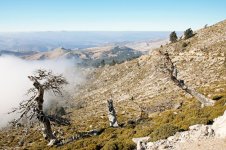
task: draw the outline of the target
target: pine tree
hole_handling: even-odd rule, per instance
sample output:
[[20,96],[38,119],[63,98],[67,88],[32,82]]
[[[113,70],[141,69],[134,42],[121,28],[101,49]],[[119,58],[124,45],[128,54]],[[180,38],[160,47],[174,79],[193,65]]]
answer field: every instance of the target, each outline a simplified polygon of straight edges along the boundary
[[178,38],[177,35],[175,31],[174,31],[172,32],[171,32],[170,36],[170,40],[172,43],[176,42]]
[[102,60],[100,63],[101,68],[102,67],[105,66],[105,60]]
[[187,39],[192,37],[193,35],[194,37],[193,30],[191,28],[187,29],[184,33],[184,39]]

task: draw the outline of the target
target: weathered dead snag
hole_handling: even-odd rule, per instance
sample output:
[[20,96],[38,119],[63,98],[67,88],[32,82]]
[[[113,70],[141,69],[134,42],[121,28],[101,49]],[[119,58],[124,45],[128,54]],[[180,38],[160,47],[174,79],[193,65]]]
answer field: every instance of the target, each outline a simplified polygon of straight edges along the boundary
[[216,101],[214,101],[210,99],[209,99],[202,94],[197,92],[197,91],[187,86],[184,82],[184,80],[182,80],[178,79],[177,75],[178,71],[176,67],[173,63],[167,52],[165,53],[164,53],[160,51],[161,54],[165,56],[166,60],[164,63],[164,65],[167,71],[170,76],[170,79],[179,87],[183,90],[191,95],[197,99],[202,105],[202,107],[207,106],[213,106],[215,102]]
[[113,100],[111,99],[109,100],[107,100],[108,106],[108,115],[110,126],[111,127],[118,127],[117,118],[115,109],[113,105]]
[[143,105],[138,103],[135,101],[134,102],[134,98],[133,96],[130,100],[137,106],[139,107],[140,113],[138,117],[140,117],[135,121],[140,121],[141,120],[149,118],[148,117],[148,110],[147,112],[148,108],[144,106]]
[[[50,120],[54,120],[54,118],[50,117],[45,114],[43,110],[44,96],[44,92],[47,91],[51,91],[56,95],[61,95],[61,89],[63,85],[67,83],[66,79],[61,75],[54,75],[51,71],[41,70],[37,70],[35,74],[32,76],[28,76],[28,77],[33,83],[33,88],[28,89],[28,94],[32,94],[32,96],[27,100],[21,102],[19,107],[14,109],[12,112],[16,112],[21,113],[19,119],[15,120],[14,123],[18,123],[23,117],[30,119],[37,118],[40,123],[41,123],[43,127],[42,126],[43,137],[50,143],[47,145],[53,145],[57,143],[58,141],[56,137],[53,133]],[[59,117],[58,120],[59,122]]]
[[97,136],[101,134],[105,129],[93,129],[95,130],[91,130],[86,132],[79,132],[74,135],[73,136],[63,140],[61,140],[55,145],[60,146],[67,144],[71,142],[85,138],[91,137],[93,136]]

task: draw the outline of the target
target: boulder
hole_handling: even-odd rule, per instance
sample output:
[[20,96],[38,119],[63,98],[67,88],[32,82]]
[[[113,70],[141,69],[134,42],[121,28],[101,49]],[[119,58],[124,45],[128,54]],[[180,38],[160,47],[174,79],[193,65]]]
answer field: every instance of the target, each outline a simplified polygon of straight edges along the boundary
[[132,141],[137,144],[137,150],[146,150],[147,148],[147,141],[148,141],[150,137],[143,137],[139,138],[133,138]]
[[226,138],[226,110],[223,115],[224,116],[217,117],[219,118],[214,119],[214,124],[213,122],[212,129],[214,130],[216,138],[217,137],[222,138]]

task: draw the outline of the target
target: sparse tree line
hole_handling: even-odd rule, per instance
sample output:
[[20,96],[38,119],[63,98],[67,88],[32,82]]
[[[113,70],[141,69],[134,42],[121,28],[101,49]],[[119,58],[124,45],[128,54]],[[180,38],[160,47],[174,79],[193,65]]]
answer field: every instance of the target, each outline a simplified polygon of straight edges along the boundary
[[140,56],[134,56],[130,58],[128,58],[125,60],[117,60],[113,59],[109,61],[109,60],[102,59],[99,63],[94,64],[94,67],[103,67],[107,65],[114,66],[114,65],[124,63],[125,61],[129,61],[137,58]]
[[106,62],[103,58],[100,63],[101,64],[97,66],[101,67],[105,67],[103,66],[108,65],[112,66],[119,63],[120,62],[118,62],[114,59],[110,62]]
[[[190,28],[184,31],[184,35],[183,36],[185,40],[190,38],[194,36],[196,34],[194,34],[192,29]],[[171,34],[169,35],[169,39],[171,43],[174,43],[178,41],[178,37],[175,31],[171,32]],[[182,38],[183,37],[179,38],[182,39]]]

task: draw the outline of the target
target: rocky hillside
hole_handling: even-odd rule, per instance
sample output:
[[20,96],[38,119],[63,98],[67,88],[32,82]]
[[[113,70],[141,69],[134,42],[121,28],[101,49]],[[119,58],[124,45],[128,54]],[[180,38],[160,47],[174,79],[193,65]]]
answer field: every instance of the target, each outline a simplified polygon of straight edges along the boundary
[[[86,85],[78,93],[75,97],[75,99],[84,101],[93,102],[96,106],[105,103],[106,99],[112,96],[115,101],[130,104],[130,100],[133,99],[137,102],[147,107],[151,113],[157,109],[160,109],[165,107],[174,107],[171,103],[185,101],[184,97],[191,98],[190,96],[176,86],[164,72],[163,66],[164,59],[159,52],[159,50],[163,51],[167,51],[178,69],[178,77],[184,80],[187,85],[198,90],[210,98],[213,98],[214,94],[209,93],[210,90],[216,91],[216,94],[224,90],[220,86],[224,85],[226,69],[225,63],[226,41],[226,20],[210,27],[198,31],[194,37],[186,40],[181,40],[175,43],[166,45],[161,48],[159,48],[147,55],[141,56],[140,58],[125,62],[125,63],[113,66],[104,67],[96,70],[89,75],[89,79]],[[183,43],[187,43],[187,47],[183,47]],[[217,86],[218,83],[222,83],[221,84]],[[162,107],[158,108],[160,104]]]
[[60,47],[61,48],[57,48],[51,51],[45,52],[38,52],[35,54],[23,57],[24,59],[29,60],[46,60],[57,59],[64,58],[68,59],[72,58],[79,59],[89,59],[87,55],[79,51],[74,51]]
[[0,55],[9,55],[18,57],[22,58],[26,60],[44,60],[65,59],[72,59],[76,60],[82,64],[82,65],[95,66],[99,66],[104,59],[105,63],[106,64],[110,64],[114,61],[116,63],[122,63],[122,62],[136,58],[142,55],[143,53],[137,50],[124,46],[104,46],[102,47],[96,47],[80,50],[74,50],[66,49],[62,47],[54,49],[55,50],[44,52],[32,52],[34,51],[28,52],[24,52],[4,51],[0,51]]
[[[137,59],[113,66],[107,66],[96,70],[88,76],[87,82],[75,95],[75,101],[80,104],[82,103],[88,113],[84,114],[87,118],[91,118],[95,114],[98,116],[104,116],[106,113],[106,100],[112,97],[116,105],[117,111],[128,118],[131,119],[138,116],[140,110],[138,106],[143,107],[150,117],[152,117],[166,110],[174,110],[182,105],[191,107],[192,103],[194,103],[194,98],[190,95],[186,93],[178,87],[171,81],[169,76],[164,71],[164,58],[158,51],[168,51],[171,58],[178,68],[178,78],[182,79],[190,87],[195,89],[210,99],[216,99],[217,96],[223,97],[226,86],[225,82],[226,68],[225,58],[226,46],[226,21],[223,21],[207,28],[196,31],[196,35],[191,38],[186,40],[180,40],[176,43],[164,45],[163,47],[155,50],[148,55],[141,56]],[[189,124],[199,123],[199,121],[191,121],[185,125],[184,129],[188,129]],[[223,113],[224,108],[217,113],[215,117]],[[75,111],[75,112],[80,114],[83,110]],[[133,99],[136,103],[132,102]]]
[[[88,70],[86,83],[80,86],[75,92],[73,96],[73,101],[68,101],[68,107],[67,111],[72,113],[67,116],[71,118],[72,124],[70,127],[64,127],[60,128],[63,137],[69,137],[78,131],[85,131],[98,128],[105,129],[101,135],[80,140],[61,147],[61,149],[108,149],[112,150],[121,149],[126,149],[131,150],[135,148],[132,138],[137,137],[150,136],[150,141],[154,141],[174,135],[178,131],[188,130],[190,125],[199,124],[211,124],[215,118],[222,114],[226,108],[226,64],[225,60],[226,46],[226,21],[222,21],[212,26],[196,31],[194,36],[186,40],[182,39],[175,43],[167,44],[160,48],[155,49],[147,55],[119,64]],[[178,78],[184,80],[185,84],[211,99],[216,100],[216,105],[202,108],[195,98],[185,92],[180,88],[174,84],[166,72],[165,65],[166,58],[160,52],[169,52],[169,56],[178,69]],[[113,99],[121,128],[109,128],[107,120],[106,102],[109,98]],[[41,135],[34,137],[34,132],[26,137],[29,142],[22,145],[23,148],[45,149],[46,142],[40,139]],[[7,148],[18,146],[19,130],[12,129],[14,134],[11,135],[7,134],[7,138],[1,138],[0,145]],[[109,53],[102,53],[107,56],[120,52],[120,47],[116,47]],[[141,109],[144,111],[146,116],[140,120]],[[0,136],[5,137],[3,131]],[[10,144],[9,139],[13,140]]]
[[[187,150],[190,149],[194,149],[207,150],[205,149],[214,150],[212,149],[224,150],[225,148],[225,139],[221,139],[226,137],[225,127],[226,123],[226,110],[224,114],[224,115],[219,117],[215,119],[213,125],[205,125],[199,124],[191,126],[190,126],[188,131],[181,132],[177,132],[174,136],[171,136],[166,139],[161,140],[154,142],[150,142],[143,146],[148,150],[159,149],[182,150],[181,149]],[[139,146],[137,147],[141,146],[143,145],[137,145]]]
[[98,62],[102,60],[104,60],[106,64],[107,62],[108,64],[111,63],[114,59],[114,61],[119,63],[136,58],[142,55],[142,52],[138,51],[128,47],[124,46],[115,46],[111,47],[100,47],[87,49],[83,52],[88,53],[88,54],[92,60],[96,60],[94,61]]

